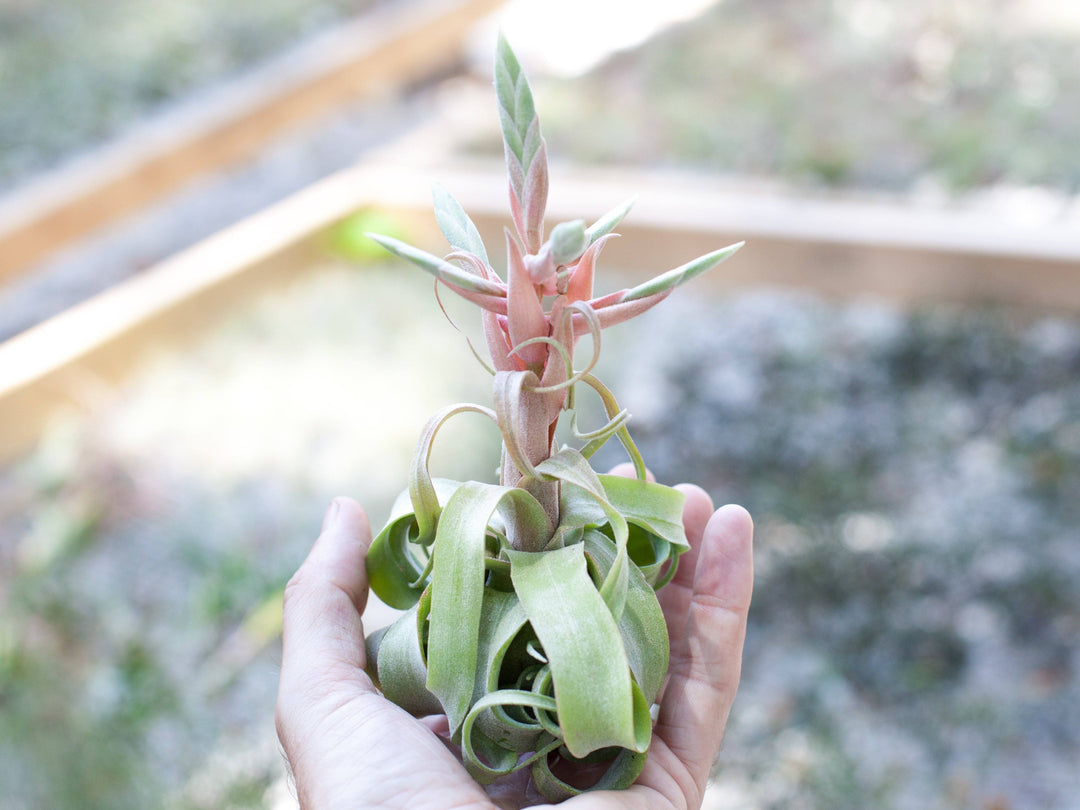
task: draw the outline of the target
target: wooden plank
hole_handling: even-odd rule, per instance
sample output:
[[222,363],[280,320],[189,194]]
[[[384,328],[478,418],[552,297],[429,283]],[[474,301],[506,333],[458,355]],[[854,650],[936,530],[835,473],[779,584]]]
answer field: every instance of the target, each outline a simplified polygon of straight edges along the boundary
[[[813,201],[726,192],[680,176],[619,172],[570,172],[556,169],[552,184],[551,221],[597,216],[637,191],[641,198],[603,255],[603,266],[619,268],[635,281],[740,238],[749,243],[737,257],[696,283],[721,288],[757,285],[800,286],[833,295],[875,294],[906,302],[933,300],[999,301],[1080,312],[1080,231],[1066,223],[1012,224],[974,214],[912,211],[894,206]],[[64,409],[92,407],[95,388],[122,378],[147,350],[200,331],[232,302],[241,301],[279,279],[303,272],[320,249],[325,230],[361,207],[375,206],[407,219],[417,239],[436,252],[444,248],[431,215],[429,184],[432,178],[444,183],[472,215],[496,257],[501,254],[502,228],[508,223],[502,165],[483,164],[467,170],[432,167],[403,170],[387,166],[385,154],[369,163],[334,175],[157,266],[0,345],[0,460],[30,448],[52,414]]]
[[320,246],[317,236],[329,221],[340,219],[356,208],[357,191],[351,184],[358,179],[352,172],[330,177],[86,301],[0,344],[0,460],[12,457],[32,446],[53,415],[64,410],[92,410],[108,384],[121,379],[151,350],[198,333],[233,305],[276,283],[301,273],[311,265]]
[[40,261],[64,245],[140,208],[204,175],[247,158],[283,132],[347,102],[387,92],[448,67],[460,57],[463,39],[480,18],[499,6],[503,0],[428,0],[389,4],[319,37],[270,65],[173,114],[150,123],[117,142],[0,199],[0,281]]

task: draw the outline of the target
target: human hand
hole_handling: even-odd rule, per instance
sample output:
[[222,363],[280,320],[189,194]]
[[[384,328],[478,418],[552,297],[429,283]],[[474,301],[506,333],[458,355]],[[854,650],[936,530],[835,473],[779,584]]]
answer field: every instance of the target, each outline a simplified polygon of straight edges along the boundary
[[[446,731],[445,717],[416,719],[381,696],[366,673],[362,616],[368,591],[364,559],[372,538],[367,517],[355,501],[340,497],[332,503],[312,551],[285,589],[283,655],[277,706],[277,730],[294,775],[302,810],[397,808],[444,810],[448,808],[519,808],[543,802],[528,789],[527,769],[484,789],[470,777],[441,733]],[[682,557],[674,580],[658,593],[672,642],[669,675],[645,766],[635,785],[626,791],[590,791],[560,804],[573,810],[699,808],[711,766],[718,750],[738,682],[753,576],[751,519],[743,508],[729,505],[715,512],[707,493],[693,485],[679,485],[687,497],[683,518],[692,549]]]

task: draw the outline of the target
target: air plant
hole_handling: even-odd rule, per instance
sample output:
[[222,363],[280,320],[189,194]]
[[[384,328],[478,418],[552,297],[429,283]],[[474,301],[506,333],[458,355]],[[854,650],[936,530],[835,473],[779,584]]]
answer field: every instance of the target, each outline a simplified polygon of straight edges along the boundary
[[[628,414],[592,372],[600,352],[602,330],[649,310],[682,284],[732,256],[741,243],[710,253],[635,287],[596,297],[592,288],[597,259],[633,202],[623,203],[587,228],[582,220],[558,224],[543,238],[548,178],[546,151],[527,79],[507,42],[500,36],[495,67],[495,84],[508,170],[513,232],[506,230],[506,280],[496,274],[475,224],[448,191],[434,187],[435,218],[453,250],[443,259],[389,237],[372,235],[383,247],[434,275],[439,283],[480,307],[494,380],[492,409],[476,404],[452,404],[430,417],[412,460],[408,489],[398,499],[366,559],[371,587],[386,604],[406,611],[393,625],[368,639],[368,668],[387,698],[416,715],[444,714],[467,769],[482,784],[528,767],[536,788],[550,801],[562,800],[581,791],[557,775],[558,760],[607,764],[591,788],[628,788],[641,771],[651,736],[651,708],[658,699],[668,666],[669,639],[656,592],[671,579],[688,544],[682,524],[683,494],[647,480],[645,464],[627,429]],[[432,478],[427,465],[432,444],[446,420],[470,411],[491,419],[502,436],[499,484]],[[614,436],[632,459],[636,478],[596,474],[589,458]],[[577,430],[574,400],[582,386],[600,396],[608,422],[589,433]],[[590,335],[592,355],[581,369],[575,367],[575,344]],[[573,444],[560,444],[558,426],[568,413]]]

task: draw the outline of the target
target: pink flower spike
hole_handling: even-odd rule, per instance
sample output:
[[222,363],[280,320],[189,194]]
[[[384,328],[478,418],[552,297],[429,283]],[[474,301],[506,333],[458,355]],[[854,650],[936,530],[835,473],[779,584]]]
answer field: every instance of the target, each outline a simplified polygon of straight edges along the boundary
[[[514,347],[534,338],[547,336],[549,331],[548,322],[539,296],[525,266],[524,259],[516,241],[508,230],[506,236],[508,264],[508,284],[507,313],[509,337]],[[525,363],[539,375],[542,371],[548,352],[547,348],[542,342],[524,347],[517,353]]]
[[505,319],[490,311],[482,311],[482,321],[485,337],[493,364],[497,371],[517,371],[524,370],[525,364],[515,355],[511,354],[511,347],[505,324]]
[[475,304],[485,311],[501,315],[507,314],[507,298],[487,295],[464,289],[440,279],[448,288],[463,298]]
[[534,284],[543,286],[544,294],[554,294],[556,281],[556,266],[551,254],[550,246],[545,244],[538,254],[524,256],[524,262],[530,278]]
[[609,234],[594,241],[574,266],[569,277],[566,295],[569,301],[588,301],[593,294],[595,263],[606,242],[617,234]]
[[525,241],[529,251],[533,253],[540,251],[544,234],[544,217],[547,200],[549,179],[546,154],[546,147],[541,137],[539,147],[529,167],[528,172],[524,179],[523,197],[524,217],[526,229],[524,233]]
[[500,298],[485,295],[479,296],[471,291],[462,289],[442,279],[445,284],[453,291],[462,297],[477,305],[486,312],[505,315],[507,310],[505,295],[506,285],[502,282],[497,273],[484,262],[481,258],[470,252],[462,250],[450,252],[444,259],[448,262],[458,262],[463,269],[470,270],[473,274],[493,283],[503,290],[504,297]]
[[523,210],[515,189],[513,171],[511,171],[511,176],[509,182],[509,200],[511,212],[511,216],[518,234],[523,239],[525,239],[526,229]]
[[[572,319],[565,309],[565,299],[561,296],[554,301],[550,317],[553,332],[552,337],[566,349],[569,360],[569,365],[573,365],[573,350]],[[559,351],[549,351],[548,361],[540,381],[540,387],[547,387],[559,385],[568,379],[568,363]],[[557,419],[566,399],[567,391],[558,391],[544,394],[548,422],[552,422]]]
[[451,252],[444,257],[446,261],[451,262],[457,261],[465,269],[470,269],[473,274],[495,282],[501,285],[501,280],[497,274],[481,257],[467,250],[459,249]]

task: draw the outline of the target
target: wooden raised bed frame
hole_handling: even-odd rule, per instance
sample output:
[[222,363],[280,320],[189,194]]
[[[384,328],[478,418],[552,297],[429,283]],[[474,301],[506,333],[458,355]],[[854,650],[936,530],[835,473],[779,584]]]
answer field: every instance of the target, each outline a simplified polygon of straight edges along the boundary
[[[597,215],[636,192],[641,198],[604,254],[605,265],[624,269],[634,281],[737,239],[747,239],[747,247],[734,259],[696,283],[719,288],[753,285],[798,286],[833,295],[871,294],[905,302],[948,300],[971,302],[1001,301],[1053,309],[1080,310],[1080,234],[1066,227],[1013,228],[972,215],[912,211],[896,206],[810,201],[722,192],[697,179],[622,171],[567,172],[555,167],[549,211],[551,221]],[[462,201],[491,245],[499,245],[506,220],[505,181],[501,165],[487,164],[465,170],[434,167],[402,169],[367,163],[333,176],[0,345],[0,460],[30,449],[52,415],[65,409],[92,407],[103,385],[120,379],[148,348],[185,337],[202,328],[230,305],[280,280],[304,272],[322,249],[326,230],[359,209],[375,206],[407,219],[433,250],[441,250],[430,207],[429,181],[435,177]]]
[[113,143],[0,198],[0,282],[41,261],[69,243],[142,208],[198,178],[248,158],[284,132],[348,102],[387,93],[448,68],[460,57],[462,43],[477,21],[501,5],[504,0],[416,0],[385,5],[348,22],[290,52],[278,60],[207,95],[198,105],[155,120]]

